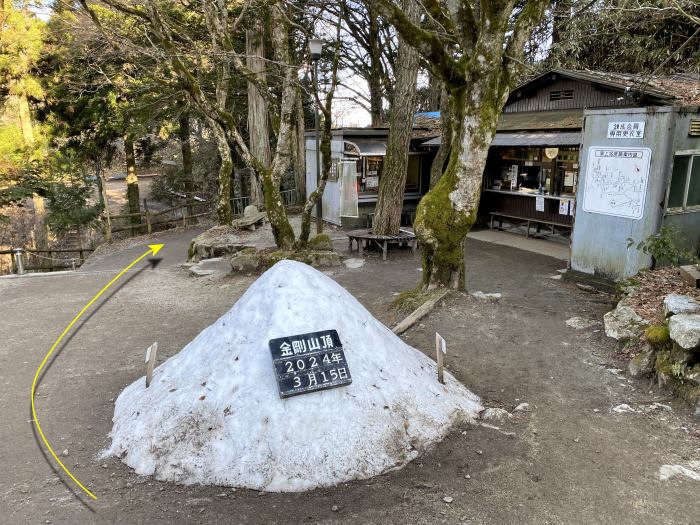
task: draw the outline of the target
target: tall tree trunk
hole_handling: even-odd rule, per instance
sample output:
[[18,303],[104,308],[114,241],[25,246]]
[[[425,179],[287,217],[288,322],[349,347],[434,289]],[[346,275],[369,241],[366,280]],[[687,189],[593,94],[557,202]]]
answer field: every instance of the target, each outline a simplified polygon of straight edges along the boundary
[[427,101],[427,111],[435,111],[439,109],[441,105],[442,95],[442,83],[439,78],[435,77],[431,72],[428,72],[429,80],[428,92]]
[[[280,186],[282,177],[288,168],[292,155],[291,150],[293,142],[292,137],[294,133],[293,116],[295,111],[297,91],[296,86],[296,69],[282,66],[282,87],[280,101],[279,124],[274,158],[269,169],[264,166],[257,158],[254,162],[262,180],[266,209],[276,243],[279,248],[285,250],[291,250],[294,246],[294,232],[289,222],[280,191]],[[279,4],[274,4],[270,10],[271,41],[274,59],[278,63],[284,65],[291,64],[289,48],[289,31],[288,20],[283,14]]]
[[452,131],[454,126],[451,121],[450,106],[448,102],[448,96],[443,86],[441,90],[440,103],[440,116],[441,138],[441,143],[431,165],[430,182],[430,189],[432,189],[441,177],[445,168],[445,163],[449,156],[452,139]]
[[294,120],[294,128],[295,138],[293,144],[293,161],[296,191],[296,200],[297,204],[303,204],[306,198],[306,184],[305,129],[304,114],[301,94],[299,89],[297,89]]
[[27,96],[23,93],[17,97],[18,105],[18,112],[20,124],[24,142],[27,147],[30,148],[34,147],[35,140],[30,110]]
[[[419,62],[419,56],[416,50],[406,43],[399,34],[396,77],[393,102],[391,111],[389,136],[384,168],[379,184],[378,197],[372,233],[382,235],[395,235],[399,233],[407,173],[410,142],[416,101],[416,85]],[[402,0],[402,8],[411,21],[417,22],[419,17],[419,8],[416,0]]]
[[[136,173],[135,155],[133,137],[134,136],[128,135],[124,138],[124,145],[126,161],[127,174],[126,178],[127,190],[127,198],[129,213],[132,214],[140,213],[140,202],[138,180]],[[140,216],[130,217],[131,224],[139,224],[141,221]],[[132,229],[132,235],[136,231]]]
[[94,165],[100,197],[100,202],[103,207],[103,211],[104,233],[105,239],[108,243],[112,243],[112,229],[110,212],[108,204],[107,183],[103,168],[102,167],[102,158],[98,155],[94,161]]
[[320,179],[317,188],[314,190],[306,201],[302,210],[302,217],[301,228],[297,244],[301,249],[306,247],[310,236],[311,228],[311,213],[315,208],[318,200],[322,198],[329,175],[332,161],[331,143],[332,137],[332,123],[330,119],[324,117],[320,132],[319,149],[321,161],[321,166]]
[[375,9],[373,1],[369,1],[367,6],[369,29],[368,33],[369,39],[369,60],[371,73],[368,80],[368,84],[370,99],[370,106],[371,126],[376,127],[381,125],[383,120],[383,113],[382,109],[383,95],[381,84],[381,76],[380,72],[381,64],[380,34],[379,33],[378,14]]
[[569,8],[568,1],[564,0],[557,0],[552,3],[550,10],[552,19],[552,30],[551,37],[552,41],[550,47],[560,43],[562,36],[562,27],[565,23],[568,17],[567,12]]
[[439,286],[464,287],[464,241],[476,218],[481,191],[483,173],[490,144],[495,134],[499,115],[509,91],[501,86],[503,81],[499,67],[487,67],[473,73],[473,78],[479,78],[478,82],[469,82],[467,86],[449,89],[447,93],[452,126],[448,166],[432,190],[424,196],[418,206],[415,224],[415,230],[422,247],[423,265],[423,286],[429,289]]
[[[192,151],[190,139],[190,118],[188,112],[182,112],[179,118],[178,136],[180,143],[182,162],[184,189],[186,196],[186,201],[193,201],[195,187],[194,189]],[[190,216],[194,214],[194,207],[188,207],[188,213]]]
[[[265,167],[269,169],[271,165],[270,136],[269,127],[269,114],[267,101],[263,97],[254,83],[248,82],[248,128],[251,153],[260,160]],[[259,80],[265,82],[264,37],[264,30],[262,21],[260,17],[251,20],[252,27],[246,29],[246,64],[248,69],[255,74]],[[255,170],[250,170],[251,176],[250,185],[251,191],[250,202],[256,205],[259,209],[263,207],[264,199],[260,182],[257,178]]]
[[222,126],[211,118],[207,118],[208,124],[216,143],[220,161],[219,171],[217,179],[218,183],[217,201],[216,212],[219,225],[230,225],[232,221],[232,215],[231,200],[232,196],[231,187],[231,177],[233,173],[233,162],[231,152],[231,146],[227,139],[226,132]]

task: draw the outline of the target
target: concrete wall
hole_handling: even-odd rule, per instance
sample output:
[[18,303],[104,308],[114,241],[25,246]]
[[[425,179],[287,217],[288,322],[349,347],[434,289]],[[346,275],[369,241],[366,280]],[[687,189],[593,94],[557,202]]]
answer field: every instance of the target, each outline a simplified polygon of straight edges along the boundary
[[[627,247],[629,237],[638,242],[657,232],[662,222],[665,198],[670,177],[671,158],[677,117],[677,108],[663,107],[590,110],[585,112],[582,150],[580,156],[580,174],[571,250],[571,268],[577,271],[616,280],[630,276],[650,266],[651,257],[634,248]],[[589,151],[592,146],[623,147],[645,147],[651,149],[651,159],[641,219],[634,219],[584,211],[583,198],[588,180],[588,161]],[[607,134],[609,122],[630,122],[645,121],[644,138],[608,139]]]

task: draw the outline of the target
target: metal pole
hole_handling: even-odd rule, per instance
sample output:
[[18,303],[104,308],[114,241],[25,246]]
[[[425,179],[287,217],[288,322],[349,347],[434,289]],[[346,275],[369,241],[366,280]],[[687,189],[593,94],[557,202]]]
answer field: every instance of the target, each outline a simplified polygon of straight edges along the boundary
[[24,272],[22,257],[22,253],[24,251],[20,248],[14,250],[16,266],[18,275],[22,275],[26,272]]
[[[320,133],[318,99],[318,73],[317,69],[318,65],[318,59],[314,60],[313,75],[314,87],[316,95],[315,99],[316,101],[314,106],[315,110],[315,137],[316,159],[316,191],[318,191],[320,186],[320,156],[319,135]],[[317,234],[323,233],[322,202],[322,197],[320,194],[316,203],[316,226]]]

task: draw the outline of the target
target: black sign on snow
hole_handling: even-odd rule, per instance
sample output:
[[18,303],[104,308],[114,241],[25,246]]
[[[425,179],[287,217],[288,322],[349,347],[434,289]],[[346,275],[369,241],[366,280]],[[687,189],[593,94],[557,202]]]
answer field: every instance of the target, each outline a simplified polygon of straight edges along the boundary
[[352,381],[339,336],[336,330],[326,330],[317,332],[284,337],[270,340],[269,344],[281,399],[293,396],[350,384]]

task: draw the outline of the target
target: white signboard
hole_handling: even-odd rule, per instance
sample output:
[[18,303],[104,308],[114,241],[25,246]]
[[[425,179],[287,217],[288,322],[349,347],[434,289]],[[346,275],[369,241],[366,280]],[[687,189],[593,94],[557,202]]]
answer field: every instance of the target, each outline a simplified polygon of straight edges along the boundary
[[357,179],[356,161],[343,161],[339,163],[340,179],[340,216],[353,217],[359,217],[358,202]]
[[644,137],[645,121],[636,121],[632,122],[608,122],[608,129],[607,138],[612,139],[640,139]]
[[544,197],[540,196],[536,196],[536,203],[535,205],[536,211],[543,212],[544,212],[545,204]]
[[561,200],[559,203],[559,214],[562,215],[568,215],[569,211],[569,201],[567,200]]
[[646,194],[651,153],[650,148],[632,148],[598,147],[594,146],[589,148],[583,200],[583,211],[628,218],[637,220],[642,217]]

